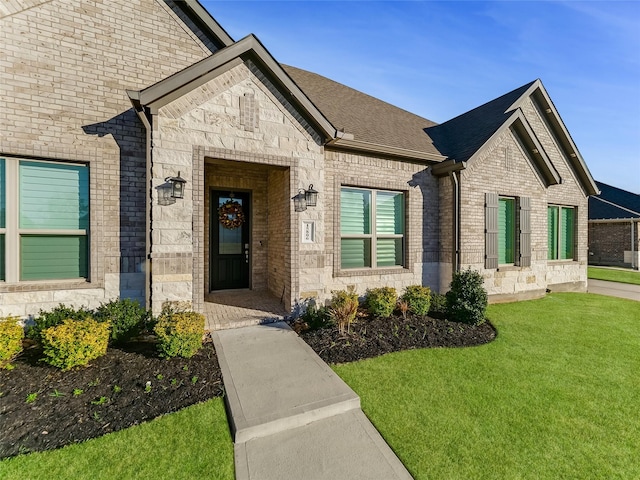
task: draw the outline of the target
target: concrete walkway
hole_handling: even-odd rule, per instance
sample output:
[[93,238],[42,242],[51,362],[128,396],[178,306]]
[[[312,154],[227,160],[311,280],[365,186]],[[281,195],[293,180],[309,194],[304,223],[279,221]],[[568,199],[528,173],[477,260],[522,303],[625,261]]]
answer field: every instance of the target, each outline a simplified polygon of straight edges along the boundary
[[321,480],[361,479],[376,480],[412,479],[411,476],[361,410],[359,397],[283,322],[212,333],[222,372],[226,391],[226,400],[235,447],[236,480]]
[[587,292],[592,293],[617,297],[640,301],[640,285],[629,284],[591,279],[589,279],[588,282]]

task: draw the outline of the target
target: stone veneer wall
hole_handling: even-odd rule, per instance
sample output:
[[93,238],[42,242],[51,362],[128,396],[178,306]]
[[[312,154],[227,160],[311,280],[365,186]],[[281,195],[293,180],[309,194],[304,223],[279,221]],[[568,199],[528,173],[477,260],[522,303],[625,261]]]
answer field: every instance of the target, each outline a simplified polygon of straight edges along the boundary
[[0,9],[0,42],[2,46],[0,76],[0,155],[88,163],[90,171],[90,277],[88,281],[22,282],[13,285],[0,283],[0,315],[28,316],[63,302],[68,305],[92,307],[118,296],[145,299],[145,130],[131,107],[126,90],[144,88],[211,54],[215,47],[198,31],[193,31],[178,16],[179,10],[172,1],[144,0],[133,2],[122,0],[74,0],[41,2],[14,0]]
[[[562,184],[546,187],[512,133],[508,131],[497,138],[474,158],[469,161],[467,167],[461,174],[462,231],[461,236],[461,268],[474,268],[482,272],[487,290],[493,301],[508,300],[544,294],[545,290],[584,290],[586,286],[587,240],[587,198],[533,102],[529,101],[523,108],[526,117],[562,179]],[[484,269],[484,204],[486,191],[506,196],[526,196],[531,198],[531,240],[532,258],[530,267],[507,266],[492,270]],[[578,227],[578,248],[576,261],[547,261],[547,207],[550,203],[576,207]],[[450,226],[443,226],[443,232],[450,231]]]

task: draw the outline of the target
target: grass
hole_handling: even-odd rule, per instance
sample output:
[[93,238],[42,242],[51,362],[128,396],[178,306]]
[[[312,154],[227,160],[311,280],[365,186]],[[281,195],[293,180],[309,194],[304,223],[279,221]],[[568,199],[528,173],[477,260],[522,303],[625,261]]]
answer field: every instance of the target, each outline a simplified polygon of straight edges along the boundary
[[41,479],[74,480],[88,478],[95,480],[110,479],[189,479],[205,478],[234,480],[233,449],[222,398],[217,398],[157,419],[147,423],[57,450],[30,454],[0,461],[0,478],[7,480]]
[[640,478],[640,427],[637,410],[640,400],[640,310],[638,302],[589,294],[557,293],[539,300],[490,306],[487,314],[499,332],[497,340],[485,346],[461,349],[441,349],[405,351],[355,363],[335,366],[335,370],[361,397],[363,409],[416,479],[560,479],[617,479]]
[[640,285],[640,272],[631,270],[625,270],[604,268],[592,267],[588,267],[588,278],[593,279]]

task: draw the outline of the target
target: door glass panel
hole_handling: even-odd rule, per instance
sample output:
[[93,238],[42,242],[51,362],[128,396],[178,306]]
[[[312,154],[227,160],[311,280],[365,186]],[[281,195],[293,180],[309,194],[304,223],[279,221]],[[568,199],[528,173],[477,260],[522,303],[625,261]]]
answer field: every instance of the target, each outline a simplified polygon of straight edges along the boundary
[[[229,254],[243,254],[242,235],[242,227],[232,228],[228,228],[221,224],[218,218],[219,240],[218,253],[222,255]],[[243,202],[242,199],[238,198],[225,197],[221,196],[219,199],[219,207],[230,201],[237,202],[241,207]],[[228,216],[230,220],[235,220],[232,218]]]

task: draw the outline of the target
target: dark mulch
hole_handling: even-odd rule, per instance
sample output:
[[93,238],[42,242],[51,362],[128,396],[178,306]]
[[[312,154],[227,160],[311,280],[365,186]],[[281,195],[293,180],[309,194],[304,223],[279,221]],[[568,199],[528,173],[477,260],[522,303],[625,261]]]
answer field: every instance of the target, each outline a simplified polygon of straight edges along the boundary
[[[105,356],[93,361],[90,366],[65,372],[37,360],[42,356],[36,348],[29,348],[14,361],[15,369],[10,371],[0,370],[0,458],[33,451],[47,450],[82,441],[125,428],[212,398],[222,394],[222,377],[213,345],[210,341],[192,358],[160,359],[156,353],[155,346],[149,342],[140,342],[121,348],[110,348]],[[27,404],[27,396],[37,393],[36,400]],[[150,389],[145,387],[150,381]]]
[[340,335],[337,327],[302,332],[300,335],[326,363],[345,363],[377,356],[396,351],[419,348],[475,346],[491,342],[496,336],[496,331],[488,320],[483,324],[476,326],[436,318],[407,315],[406,319],[401,316],[393,316],[389,318],[371,318],[361,315],[356,323],[352,323],[350,334]]

